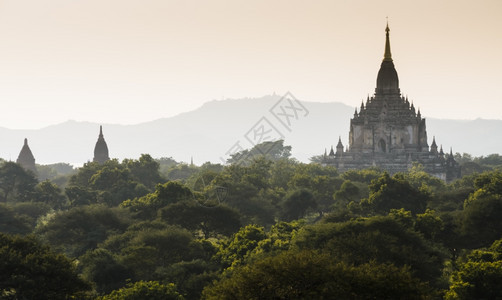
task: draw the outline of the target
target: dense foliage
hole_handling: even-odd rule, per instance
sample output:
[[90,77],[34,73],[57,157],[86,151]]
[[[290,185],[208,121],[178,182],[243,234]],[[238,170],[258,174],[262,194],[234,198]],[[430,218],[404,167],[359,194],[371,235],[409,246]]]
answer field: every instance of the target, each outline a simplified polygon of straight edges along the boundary
[[476,159],[466,154],[455,156],[466,168],[462,178],[448,184],[427,174],[418,164],[405,173],[389,174],[379,169],[355,170],[340,174],[335,168],[314,163],[305,164],[290,158],[291,148],[280,141],[261,144],[232,156],[228,165],[206,163],[200,166],[175,162],[172,158],[155,159],[144,153],[139,159],[111,160],[103,164],[89,162],[77,170],[66,164],[38,166],[39,178],[12,162],[0,162],[0,299],[63,299],[79,297],[93,299],[295,299],[496,299],[501,297],[502,265],[502,159],[496,154]]

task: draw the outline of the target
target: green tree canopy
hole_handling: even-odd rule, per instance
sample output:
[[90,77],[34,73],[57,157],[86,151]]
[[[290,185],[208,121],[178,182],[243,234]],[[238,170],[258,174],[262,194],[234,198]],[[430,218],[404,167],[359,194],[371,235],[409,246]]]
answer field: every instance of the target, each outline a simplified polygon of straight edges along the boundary
[[427,202],[430,198],[429,194],[414,187],[400,174],[390,177],[388,173],[385,173],[377,179],[373,181],[369,187],[370,191],[369,199],[363,199],[361,205],[379,214],[386,214],[392,209],[396,209],[403,208],[410,211],[414,214],[425,212]]
[[126,159],[122,162],[130,171],[134,180],[144,185],[151,190],[158,184],[165,181],[160,174],[159,170],[160,166],[159,162],[155,160],[148,154],[142,154],[138,160]]
[[159,215],[161,220],[173,225],[178,225],[192,231],[200,231],[206,239],[212,236],[215,237],[219,234],[228,236],[239,230],[241,224],[240,221],[240,216],[237,211],[224,205],[220,205],[212,207],[203,206],[194,201],[185,201],[170,205],[160,210]]
[[81,272],[84,279],[95,284],[96,291],[100,294],[105,294],[122,287],[126,284],[126,280],[132,278],[133,274],[132,270],[123,264],[118,259],[118,257],[106,249],[98,248],[99,249],[89,250],[83,255],[79,257]]
[[184,300],[183,296],[178,293],[174,284],[162,284],[157,281],[140,281],[128,284],[126,287],[116,290],[105,296],[99,298],[99,300],[146,300],[144,299],[153,300]]
[[20,202],[33,200],[35,192],[35,187],[37,183],[37,180],[33,174],[14,162],[2,162],[0,165],[0,200],[4,202],[11,201],[16,201]]
[[290,221],[299,219],[304,217],[306,213],[309,209],[313,209],[317,207],[317,204],[312,193],[308,190],[304,189],[300,189],[289,193],[285,198],[283,203],[283,207],[282,218],[286,221]]
[[268,257],[250,264],[236,268],[229,277],[224,277],[213,285],[206,288],[203,292],[203,299],[424,299],[432,295],[426,284],[414,278],[406,267],[399,268],[389,264],[382,264],[370,263],[354,266],[338,261],[325,254],[319,254],[314,251],[304,251],[296,252],[286,251],[272,257]]
[[61,189],[55,184],[48,180],[40,182],[35,188],[36,194],[36,200],[45,203],[49,205],[55,209],[60,209],[67,206],[67,200]]
[[176,203],[180,201],[193,200],[193,195],[191,190],[181,183],[174,181],[169,181],[163,184],[157,184],[154,192],[139,198],[136,198],[122,202],[121,207],[129,208],[132,212],[136,213],[141,219],[154,218],[157,214],[158,210],[170,204]]
[[[142,156],[139,161],[131,160],[125,160],[124,163],[120,163],[115,159],[109,160],[102,164],[95,162],[86,163],[82,168],[79,168],[77,173],[71,176],[65,192],[73,206],[101,203],[110,206],[115,206],[126,200],[145,195],[149,192],[148,188],[138,179],[146,170],[150,170],[152,165],[156,165],[155,160],[150,162],[147,156]],[[144,181],[150,183],[150,179],[156,174],[145,176]],[[128,166],[128,164],[138,173],[134,175]]]
[[264,240],[267,237],[263,227],[261,227],[254,225],[248,225],[243,227],[228,240],[222,243],[218,252],[215,256],[222,263],[224,267],[234,267],[243,263],[244,261],[258,245],[260,241]]
[[450,281],[450,287],[446,294],[445,299],[502,299],[502,289],[500,289],[500,282],[502,282],[502,239],[495,241],[487,250],[476,250],[469,254],[465,260],[460,262],[456,271],[452,275]]
[[198,259],[209,260],[217,250],[207,241],[195,239],[191,233],[185,229],[179,227],[166,224],[160,221],[151,222],[147,221],[131,225],[124,233],[111,236],[101,244],[101,248],[110,251],[114,256],[114,260],[122,266],[126,266],[132,272],[131,279],[136,280],[161,280],[171,265],[183,261],[190,261]]
[[68,299],[78,295],[83,296],[83,293],[90,290],[90,285],[79,277],[74,264],[62,254],[57,254],[51,251],[48,247],[40,245],[33,237],[27,237],[11,236],[0,233],[0,298],[5,299]]
[[266,141],[256,145],[252,148],[248,150],[243,150],[239,152],[232,154],[230,158],[226,160],[228,164],[241,164],[246,165],[250,164],[253,160],[259,158],[263,158],[274,161],[281,159],[288,158],[291,154],[291,146],[284,146],[284,140],[279,140],[275,141]]
[[111,208],[101,205],[92,205],[73,208],[67,211],[62,211],[55,214],[37,227],[36,232],[43,240],[47,242],[57,250],[64,252],[71,257],[77,257],[83,254],[88,250],[95,249],[99,243],[104,241],[111,235],[124,232],[131,222],[128,212],[122,209],[116,208]]
[[424,281],[433,283],[440,277],[444,255],[442,250],[428,241],[412,228],[412,221],[408,222],[406,214],[401,217],[395,213],[388,216],[380,216],[349,221],[341,223],[328,223],[305,226],[299,232],[294,242],[299,249],[308,249],[326,251],[336,256],[347,263],[359,265],[373,261],[380,263],[391,263],[399,267],[410,266],[412,274]]

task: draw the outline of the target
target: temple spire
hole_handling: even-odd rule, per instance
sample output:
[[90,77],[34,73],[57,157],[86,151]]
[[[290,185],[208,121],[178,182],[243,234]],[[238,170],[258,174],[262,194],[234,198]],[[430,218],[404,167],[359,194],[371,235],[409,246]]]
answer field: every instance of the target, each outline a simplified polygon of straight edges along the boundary
[[35,162],[35,159],[28,145],[28,141],[25,137],[23,146],[17,159],[16,162],[22,166],[23,168],[32,172],[36,175],[37,173]]
[[386,30],[386,34],[385,51],[384,56],[377,78],[377,86],[375,91],[375,95],[381,95],[385,94],[389,95],[391,94],[395,95],[400,96],[399,83],[397,72],[396,72],[391,54],[390,45],[389,32],[390,30],[387,22]]
[[388,21],[387,20],[387,25],[385,30],[386,32],[386,42],[385,46],[384,61],[392,61],[391,51],[390,47],[390,43],[389,34],[390,30],[388,25]]
[[99,136],[94,149],[94,156],[93,161],[102,164],[110,159],[109,157],[109,153],[106,141],[105,141],[102,130],[102,126],[100,126],[100,131]]

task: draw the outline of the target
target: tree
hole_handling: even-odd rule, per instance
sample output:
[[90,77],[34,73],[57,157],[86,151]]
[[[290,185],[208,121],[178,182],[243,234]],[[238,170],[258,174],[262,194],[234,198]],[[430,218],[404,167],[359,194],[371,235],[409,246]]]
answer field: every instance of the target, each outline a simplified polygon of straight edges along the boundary
[[430,239],[435,240],[437,235],[442,231],[444,227],[443,220],[437,215],[435,211],[427,209],[424,214],[417,214],[415,224],[414,226],[417,231],[422,233],[426,238]]
[[170,168],[167,172],[166,176],[168,180],[180,180],[182,181],[187,179],[198,171],[198,168],[194,166],[183,163]]
[[276,254],[282,251],[287,251],[293,243],[294,238],[297,234],[300,229],[305,225],[305,222],[301,220],[296,220],[291,222],[279,222],[272,226],[268,232],[266,232],[266,238],[259,241],[256,247],[251,251],[247,254],[247,258],[252,257],[258,257],[267,256],[271,254]]
[[414,163],[411,169],[404,173],[399,173],[402,178],[410,183],[410,185],[417,189],[425,188],[429,188],[434,191],[442,190],[445,186],[445,182],[438,178],[433,176],[425,171],[422,165],[417,163]]
[[238,209],[242,216],[243,223],[266,224],[274,224],[274,213],[276,208],[270,199],[264,197],[265,193],[269,190],[267,180],[269,172],[270,162],[265,159],[257,159],[251,166],[233,165],[228,166],[217,176],[213,180],[207,188],[207,190],[216,190],[220,187],[224,187],[226,191],[226,196],[224,199],[225,204],[233,208]]
[[307,190],[303,189],[301,190],[297,190],[288,194],[285,199],[283,205],[283,214],[282,216],[284,220],[289,221],[295,220],[304,217],[308,209],[312,209],[317,207],[317,203],[314,199],[313,194]]
[[65,189],[65,193],[70,202],[70,206],[74,207],[86,205],[97,204],[98,192],[94,191],[87,187],[75,186],[70,186]]
[[29,232],[31,233],[35,227],[39,219],[44,217],[52,212],[52,208],[48,205],[44,203],[38,202],[21,202],[10,205],[11,211],[15,217],[21,219],[28,223],[30,228]]
[[472,248],[484,247],[492,243],[493,241],[502,237],[502,220],[500,217],[502,213],[502,195],[479,196],[475,193],[466,206],[463,213],[462,224],[462,231],[469,239],[469,245],[465,246]]
[[392,209],[396,209],[403,208],[410,211],[414,214],[425,212],[426,204],[430,197],[429,194],[411,186],[409,182],[403,178],[400,174],[390,177],[388,173],[385,173],[371,183],[370,188],[370,194],[368,199],[363,199],[361,205],[370,209],[370,210],[380,214],[388,213]]
[[500,168],[502,165],[502,155],[495,153],[496,154],[491,154],[484,157],[482,156],[478,158],[475,158],[474,161],[479,163],[481,166],[486,167],[491,169]]
[[212,236],[216,236],[220,234],[229,236],[239,230],[240,226],[239,213],[235,210],[223,205],[211,207],[202,206],[194,201],[188,202],[186,201],[173,204],[161,209],[159,215],[161,220],[173,225],[178,225],[189,230],[198,232],[201,231],[206,239]]
[[156,216],[158,210],[170,204],[193,199],[192,191],[187,187],[180,183],[175,181],[169,181],[163,184],[157,184],[155,191],[142,197],[122,202],[121,207],[125,207],[136,213],[140,218],[152,218]]
[[232,272],[231,276],[224,277],[212,286],[208,286],[203,292],[203,299],[424,299],[432,295],[427,285],[414,278],[406,267],[399,268],[389,264],[378,264],[372,263],[353,266],[334,260],[328,255],[318,253],[314,251],[285,251],[275,256],[265,258],[237,268]]
[[119,165],[120,166],[106,165],[104,167],[91,176],[89,183],[89,187],[93,190],[97,191],[97,199],[98,203],[106,204],[109,206],[114,206],[118,205],[125,200],[136,197],[140,197],[148,193],[148,189],[143,185],[132,178],[132,175],[130,170]]
[[172,168],[179,164],[171,157],[162,157],[154,160],[158,163],[159,163],[159,173],[163,175],[163,176],[167,178],[167,173],[171,167]]
[[254,225],[248,225],[243,227],[228,240],[223,242],[218,252],[215,256],[222,263],[224,267],[234,267],[243,263],[244,261],[258,245],[260,241],[264,240],[266,236],[264,229],[265,228]]
[[460,263],[457,270],[452,275],[450,281],[450,287],[446,294],[445,299],[498,299],[502,298],[502,291],[500,288],[500,282],[502,282],[502,240],[497,240],[488,249],[482,250],[475,250],[468,255],[466,260]]
[[200,259],[189,261],[183,261],[172,264],[161,275],[161,276],[165,282],[171,282],[175,284],[179,292],[187,299],[191,299],[195,300],[201,298],[201,293],[204,287],[210,284],[219,277],[219,267],[213,262]]
[[107,165],[118,166],[119,164],[118,160],[113,159],[108,161],[103,164],[96,162],[88,162],[84,164],[81,168],[79,168],[77,173],[71,176],[69,182],[69,186],[89,187],[91,177],[95,174],[101,169]]
[[345,180],[341,186],[339,190],[334,193],[333,196],[335,203],[334,205],[338,208],[346,208],[350,202],[359,202],[364,197],[365,191],[364,192],[365,186],[358,182],[353,182],[350,180]]
[[67,163],[54,163],[56,164],[40,165],[36,165],[37,174],[38,179],[42,181],[49,180],[53,181],[56,180],[61,181],[59,180],[69,179],[69,176],[77,172],[73,167],[73,166]]
[[141,154],[140,158],[137,160],[126,159],[122,162],[130,171],[134,180],[141,183],[151,190],[158,184],[165,181],[162,177],[159,172],[160,165],[158,161],[154,160],[149,154]]
[[86,163],[77,173],[70,178],[66,193],[72,205],[82,205],[100,203],[110,206],[115,206],[126,200],[145,195],[149,192],[148,188],[140,182],[136,181],[131,171],[126,164],[129,163],[135,166],[139,174],[144,164],[138,162],[136,167],[134,161],[127,160],[121,164],[115,159],[111,159],[102,164],[95,162]]
[[37,181],[33,174],[33,173],[27,171],[15,162],[3,162],[0,168],[0,198],[2,202],[13,201],[29,201],[33,199],[34,191]]
[[270,171],[270,178],[269,180],[272,187],[284,189],[284,190],[288,188],[288,183],[294,175],[297,167],[299,163],[292,159],[281,159],[276,161],[271,166]]
[[84,278],[89,281],[94,283],[96,286],[96,291],[100,294],[105,294],[124,286],[126,280],[132,277],[132,271],[126,266],[120,263],[115,255],[109,251],[105,249],[98,248],[98,249],[88,251],[83,256],[79,257],[81,268],[81,272]]
[[[160,280],[170,265],[183,261],[190,261],[196,259],[206,259],[208,255],[208,251],[214,254],[214,249],[210,247],[203,241],[195,240],[191,233],[185,229],[173,226],[168,226],[163,229],[154,229],[138,230],[139,228],[129,230],[122,235],[124,239],[124,245],[118,249],[119,262],[134,271],[133,279],[138,280]],[[105,247],[112,246],[105,241]]]
[[226,160],[228,164],[237,164],[248,165],[253,162],[254,159],[260,158],[264,158],[267,160],[278,161],[276,160],[287,158],[291,155],[291,146],[284,146],[284,140],[279,140],[275,141],[266,141],[262,143],[256,145],[249,150],[243,150],[239,152],[232,154],[230,158]]
[[482,173],[474,179],[474,185],[475,191],[466,200],[464,204],[463,220],[462,225],[462,230],[465,235],[470,238],[470,248],[475,248],[487,246],[496,240],[501,238],[502,226],[502,220],[499,218],[502,213],[502,172],[498,171]]
[[301,249],[307,249],[323,251],[327,252],[350,264],[360,265],[372,261],[379,263],[390,263],[399,267],[410,266],[413,275],[427,282],[435,283],[441,275],[443,259],[445,255],[441,248],[427,240],[412,228],[411,215],[407,216],[404,210],[398,210],[387,216],[378,216],[369,218],[353,220],[341,223],[323,223],[303,227],[294,241],[295,246]]
[[29,234],[32,230],[30,219],[24,216],[15,213],[11,206],[2,203],[0,206],[0,232],[4,233],[15,234]]
[[183,296],[178,293],[174,284],[162,284],[157,281],[139,281],[137,282],[128,284],[127,286],[118,290],[112,292],[108,295],[99,298],[99,300],[142,300],[146,299],[153,300],[184,300]]
[[66,205],[66,198],[59,187],[48,180],[40,182],[35,188],[36,194],[36,200],[45,203],[49,205],[55,209],[60,209]]
[[374,180],[380,177],[383,173],[383,171],[379,169],[375,168],[370,168],[372,169],[356,170],[349,170],[343,173],[342,176],[343,179],[352,181],[353,182],[360,182],[364,183],[369,184]]
[[498,261],[494,262],[469,262],[462,264],[459,270],[452,275],[452,282],[449,290],[446,294],[445,299],[498,299],[502,298],[502,291],[500,288],[500,282],[502,282],[502,261]]
[[88,250],[94,249],[110,235],[124,232],[130,223],[128,212],[122,209],[115,208],[111,208],[101,205],[95,205],[93,206],[85,206],[73,208],[67,211],[62,211],[57,213],[45,223],[41,223],[36,229],[37,234],[56,249],[64,252],[71,257],[77,257],[83,254]]
[[57,254],[51,251],[48,247],[40,245],[33,237],[27,237],[11,236],[0,233],[0,277],[0,298],[5,299],[68,299],[78,295],[82,296],[86,291],[90,290],[90,285],[79,277],[74,264],[62,254]]

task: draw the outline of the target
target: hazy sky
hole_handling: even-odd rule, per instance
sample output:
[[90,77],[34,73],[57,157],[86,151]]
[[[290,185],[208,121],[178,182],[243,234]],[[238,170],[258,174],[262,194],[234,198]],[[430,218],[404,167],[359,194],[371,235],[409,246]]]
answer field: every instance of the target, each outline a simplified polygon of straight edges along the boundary
[[169,116],[194,109],[210,100],[227,98],[260,97],[267,94],[292,92],[299,100],[343,102],[355,107],[369,94],[373,94],[377,74],[384,50],[386,15],[390,19],[392,55],[400,78],[400,89],[419,107],[425,117],[459,118],[466,119],[485,118],[502,119],[502,0],[397,1],[273,0],[198,0],[0,0],[0,99],[3,111],[0,126],[11,128],[39,128],[71,119],[104,123],[133,124]]

